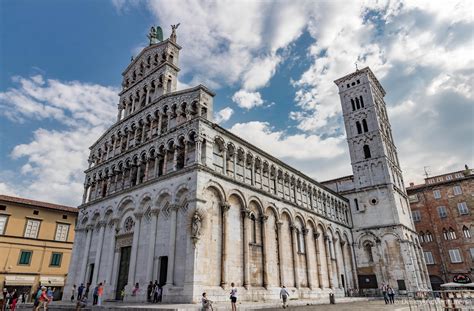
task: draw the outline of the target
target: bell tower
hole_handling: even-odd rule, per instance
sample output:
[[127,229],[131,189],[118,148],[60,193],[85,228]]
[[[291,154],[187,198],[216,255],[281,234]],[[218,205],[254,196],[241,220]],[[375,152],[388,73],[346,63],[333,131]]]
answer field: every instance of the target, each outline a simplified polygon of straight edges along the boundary
[[423,255],[411,216],[408,199],[404,185],[396,148],[393,140],[391,128],[384,99],[385,90],[368,66],[345,76],[335,81],[339,91],[353,172],[352,189],[342,194],[350,200],[353,223],[354,239],[357,245],[355,250],[358,260],[359,287],[363,288],[365,282],[372,283],[366,286],[380,286],[382,282],[400,290],[416,290],[428,288],[430,284]]
[[145,48],[134,58],[132,57],[131,62],[123,72],[122,90],[119,94],[120,98],[118,109],[117,121],[119,121],[143,107],[147,106],[155,100],[163,95],[168,94],[177,90],[177,80],[179,69],[178,64],[180,47],[176,42],[176,30],[178,25],[172,25],[172,32],[170,38],[163,40],[161,27],[151,27],[149,34],[147,36],[149,40],[149,46]]

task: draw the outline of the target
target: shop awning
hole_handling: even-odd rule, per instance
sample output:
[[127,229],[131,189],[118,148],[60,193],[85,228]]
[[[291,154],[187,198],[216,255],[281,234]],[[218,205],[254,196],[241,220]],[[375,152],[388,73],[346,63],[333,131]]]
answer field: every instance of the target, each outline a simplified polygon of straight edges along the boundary
[[6,275],[5,278],[5,285],[13,286],[17,285],[21,286],[24,285],[26,286],[35,284],[35,276],[21,275]]
[[63,287],[65,283],[65,278],[61,276],[41,276],[40,279],[41,285],[46,286],[58,286]]

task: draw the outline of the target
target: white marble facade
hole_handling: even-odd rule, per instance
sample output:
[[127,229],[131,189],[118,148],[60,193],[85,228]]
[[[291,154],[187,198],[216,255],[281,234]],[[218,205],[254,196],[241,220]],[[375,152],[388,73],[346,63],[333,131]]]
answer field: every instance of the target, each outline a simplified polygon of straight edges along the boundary
[[[359,231],[353,227],[350,199],[326,187],[212,122],[214,94],[203,86],[176,91],[179,47],[175,37],[146,47],[125,70],[116,123],[107,130],[91,148],[90,166],[86,171],[85,190],[78,221],[72,258],[65,293],[74,285],[105,282],[105,299],[114,299],[125,285],[127,300],[144,301],[148,282],[157,280],[164,285],[163,300],[169,302],[196,302],[204,290],[213,301],[227,301],[231,281],[239,288],[239,299],[250,300],[278,299],[280,285],[288,286],[294,297],[326,297],[329,291],[341,296],[358,286],[357,263]],[[131,297],[131,287],[138,282],[141,289],[136,297]]]

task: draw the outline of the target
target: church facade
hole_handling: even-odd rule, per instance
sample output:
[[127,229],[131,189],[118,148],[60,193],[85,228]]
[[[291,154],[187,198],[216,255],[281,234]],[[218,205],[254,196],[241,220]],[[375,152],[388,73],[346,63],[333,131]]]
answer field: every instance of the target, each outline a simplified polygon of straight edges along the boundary
[[[278,299],[281,284],[291,289],[293,297],[308,298],[327,297],[329,291],[341,296],[360,287],[360,282],[390,283],[395,288],[414,290],[427,288],[423,281],[426,270],[422,257],[418,257],[418,245],[410,216],[400,210],[408,207],[402,181],[396,187],[388,170],[392,167],[401,179],[401,170],[386,158],[388,153],[379,133],[371,132],[362,141],[370,140],[374,160],[358,160],[361,142],[354,144],[351,153],[354,169],[369,167],[359,175],[366,176],[365,184],[352,183],[341,191],[341,179],[323,185],[212,122],[214,93],[202,85],[183,90],[177,90],[178,61],[181,48],[176,42],[176,25],[170,38],[163,41],[150,38],[150,44],[125,68],[116,122],[92,145],[89,160],[90,166],[86,171],[85,189],[77,224],[73,254],[65,291],[76,285],[105,283],[105,299],[120,299],[120,292],[125,288],[126,300],[145,301],[147,283],[157,280],[163,287],[163,302],[196,302],[204,291],[213,301],[228,300],[230,284],[235,283],[242,300],[261,300]],[[376,126],[379,122],[375,115],[373,90],[380,85],[368,68],[354,73],[365,87],[364,100],[366,113],[375,116],[366,126]],[[361,205],[374,196],[383,208],[372,211],[369,207],[358,215],[354,201],[356,195]],[[340,91],[343,105],[350,105],[352,92]],[[344,110],[350,145],[353,139],[347,124],[352,114]],[[137,284],[140,289],[135,297],[130,294]],[[379,216],[387,214],[388,219],[382,222]],[[379,179],[370,179],[372,171]],[[373,171],[370,162],[378,163]]]

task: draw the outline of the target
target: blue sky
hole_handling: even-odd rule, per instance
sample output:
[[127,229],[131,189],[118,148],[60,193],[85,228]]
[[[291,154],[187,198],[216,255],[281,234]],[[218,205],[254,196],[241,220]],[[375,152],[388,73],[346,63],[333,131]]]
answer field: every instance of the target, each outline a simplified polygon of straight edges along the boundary
[[170,25],[179,22],[178,42],[183,48],[180,54],[180,89],[203,83],[217,93],[214,104],[215,118],[220,124],[318,180],[323,180],[351,174],[351,170],[337,89],[332,81],[354,70],[354,63],[372,68],[387,92],[386,102],[406,182],[421,182],[425,165],[432,174],[459,169],[473,162],[474,107],[472,93],[474,70],[472,2],[460,0],[444,7],[443,2],[365,1],[348,3],[344,1],[222,1],[216,2],[180,1],[115,0],[109,1],[7,0],[0,3],[0,192],[73,205],[80,203],[89,145],[115,120],[117,97],[122,71],[130,61],[147,43],[146,34],[152,24],[163,26],[165,38],[170,34]]

